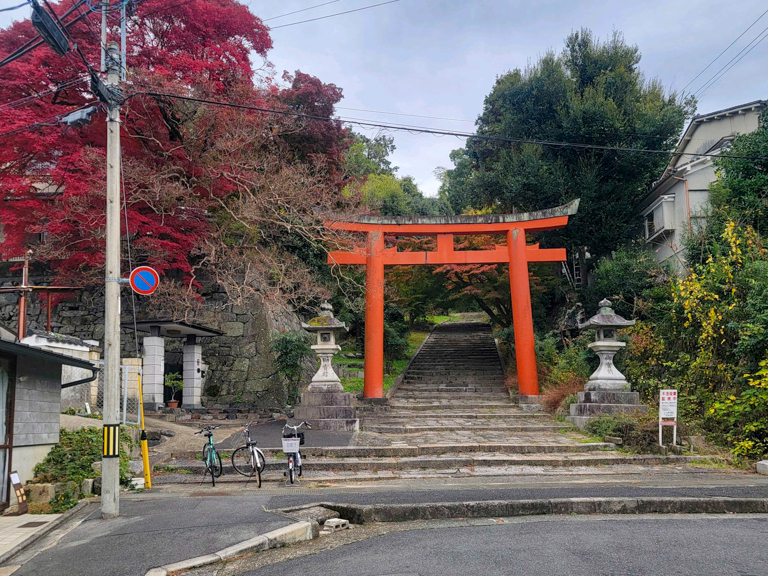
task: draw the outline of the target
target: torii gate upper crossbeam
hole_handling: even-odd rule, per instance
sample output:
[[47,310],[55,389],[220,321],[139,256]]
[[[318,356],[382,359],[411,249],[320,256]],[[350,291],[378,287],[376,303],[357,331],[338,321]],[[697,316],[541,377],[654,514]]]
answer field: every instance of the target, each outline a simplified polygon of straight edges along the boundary
[[[357,247],[350,252],[334,251],[328,253],[328,264],[366,265],[365,383],[364,398],[381,398],[383,394],[383,339],[384,267],[388,265],[434,265],[491,264],[508,263],[510,267],[510,282],[519,387],[520,396],[538,396],[539,392],[536,365],[528,267],[528,262],[564,261],[566,257],[565,249],[543,249],[536,245],[526,245],[526,232],[548,230],[564,227],[578,208],[579,200],[548,210],[521,214],[431,217],[362,217],[355,221],[331,221],[325,223],[328,228],[368,234],[365,247]],[[498,245],[488,250],[454,251],[454,236],[458,234],[505,234],[507,242],[506,246]],[[386,234],[398,236],[436,236],[437,246],[435,251],[398,252],[396,247],[385,249],[384,238]]]

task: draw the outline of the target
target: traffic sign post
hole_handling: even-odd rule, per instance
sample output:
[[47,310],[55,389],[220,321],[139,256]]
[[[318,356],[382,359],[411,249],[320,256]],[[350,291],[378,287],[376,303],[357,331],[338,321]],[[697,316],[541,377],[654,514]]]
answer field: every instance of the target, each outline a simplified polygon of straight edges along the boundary
[[677,390],[660,390],[659,413],[659,445],[663,447],[662,436],[663,426],[673,426],[673,446],[676,445],[678,394]]
[[159,274],[152,268],[148,266],[141,266],[134,269],[129,276],[129,283],[134,292],[141,295],[149,295],[153,293],[159,285]]

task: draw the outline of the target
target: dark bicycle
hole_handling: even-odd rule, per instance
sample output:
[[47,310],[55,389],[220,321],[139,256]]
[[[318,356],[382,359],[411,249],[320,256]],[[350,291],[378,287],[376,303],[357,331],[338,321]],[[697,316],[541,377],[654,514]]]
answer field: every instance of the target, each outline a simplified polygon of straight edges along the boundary
[[215,486],[215,479],[221,476],[223,468],[221,458],[215,447],[212,431],[220,427],[220,425],[215,426],[206,426],[194,434],[197,435],[202,434],[208,439],[203,448],[202,457],[205,466],[203,475],[210,473],[212,482],[212,486]]

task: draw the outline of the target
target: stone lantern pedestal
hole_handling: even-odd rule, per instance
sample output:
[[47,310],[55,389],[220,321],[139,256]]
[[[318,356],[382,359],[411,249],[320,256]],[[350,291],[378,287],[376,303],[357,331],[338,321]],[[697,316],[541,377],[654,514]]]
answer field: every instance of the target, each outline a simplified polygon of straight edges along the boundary
[[585,392],[578,392],[578,403],[570,405],[570,415],[566,419],[580,428],[584,428],[589,420],[603,414],[628,413],[648,413],[648,407],[639,403],[639,393],[633,392],[624,375],[614,366],[613,359],[616,353],[624,347],[625,343],[618,341],[616,337],[618,328],[634,325],[635,321],[629,321],[614,313],[609,300],[605,299],[599,303],[600,311],[585,323],[580,325],[580,329],[596,329],[596,341],[588,345],[599,357],[600,363],[597,369],[590,377],[585,386]]
[[313,428],[325,430],[340,430],[355,431],[359,429],[359,421],[355,416],[356,409],[353,405],[353,394],[344,392],[339,378],[333,369],[331,358],[342,349],[336,343],[336,333],[349,328],[334,318],[331,305],[327,303],[321,304],[322,314],[302,324],[302,328],[317,335],[317,344],[310,346],[320,360],[320,367],[312,379],[306,391],[302,393],[300,405],[295,410],[294,418],[307,421]]

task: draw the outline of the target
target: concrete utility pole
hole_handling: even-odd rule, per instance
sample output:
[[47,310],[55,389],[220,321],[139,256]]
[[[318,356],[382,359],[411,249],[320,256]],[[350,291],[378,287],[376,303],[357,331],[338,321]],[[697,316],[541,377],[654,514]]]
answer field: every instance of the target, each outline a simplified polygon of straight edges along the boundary
[[[120,107],[112,98],[108,105],[107,133],[106,254],[104,348],[105,352],[103,417],[104,431],[104,449],[102,463],[102,490],[101,497],[103,518],[116,518],[119,514],[119,474],[120,394],[120,280],[121,276],[120,259],[120,178],[121,160],[120,137]],[[107,48],[106,63],[108,75],[107,84],[110,88],[118,88],[120,79],[120,50],[116,42],[110,42]]]

